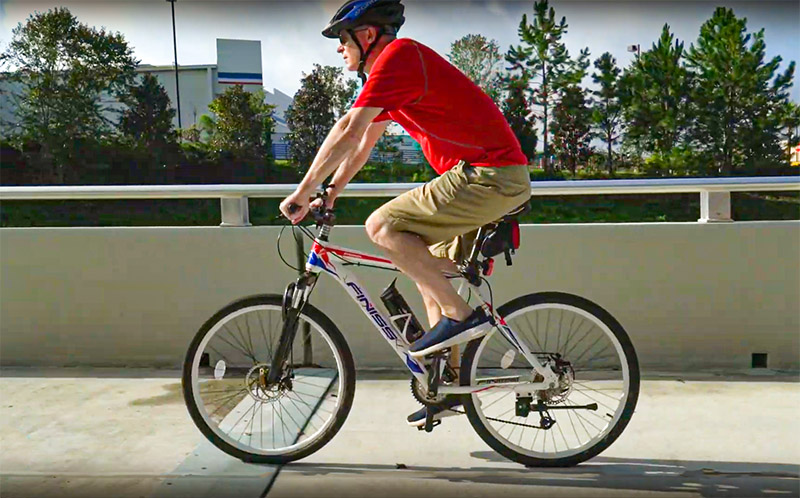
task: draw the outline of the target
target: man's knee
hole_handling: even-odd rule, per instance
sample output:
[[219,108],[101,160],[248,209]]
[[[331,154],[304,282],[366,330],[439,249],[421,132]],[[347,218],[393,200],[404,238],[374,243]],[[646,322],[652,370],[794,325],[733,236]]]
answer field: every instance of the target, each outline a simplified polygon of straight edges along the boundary
[[383,245],[381,243],[386,237],[391,229],[391,226],[388,220],[378,211],[374,211],[367,219],[365,223],[366,231],[370,240],[379,245]]

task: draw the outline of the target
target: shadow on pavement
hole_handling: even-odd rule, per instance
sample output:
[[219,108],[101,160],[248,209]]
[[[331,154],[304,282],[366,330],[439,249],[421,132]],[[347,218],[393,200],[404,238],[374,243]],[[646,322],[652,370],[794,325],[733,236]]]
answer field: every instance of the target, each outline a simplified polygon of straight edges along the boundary
[[[348,475],[352,478],[376,479],[381,474],[390,478],[431,479],[474,484],[531,487],[530,496],[550,496],[545,488],[569,488],[575,493],[580,489],[585,490],[580,496],[592,496],[592,489],[619,490],[620,497],[629,492],[689,492],[692,496],[715,497],[743,497],[777,496],[796,497],[800,495],[800,465],[763,463],[657,460],[610,458],[598,457],[586,463],[571,468],[482,467],[460,468],[375,465],[315,464],[296,463],[285,466],[279,480],[288,478],[292,475],[305,476]],[[492,462],[509,462],[497,453],[487,451],[471,453],[474,458]],[[577,496],[579,494],[566,494],[562,496]]]

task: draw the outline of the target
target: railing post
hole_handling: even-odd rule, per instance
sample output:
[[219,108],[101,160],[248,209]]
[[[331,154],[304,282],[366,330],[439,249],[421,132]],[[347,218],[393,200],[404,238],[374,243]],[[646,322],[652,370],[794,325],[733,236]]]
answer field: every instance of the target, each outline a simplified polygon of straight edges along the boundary
[[240,227],[251,226],[249,219],[248,197],[236,197],[234,198],[221,198],[221,217],[222,219],[221,226],[230,227]]
[[732,222],[731,213],[730,192],[724,191],[713,191],[701,190],[700,194],[701,196],[700,202],[701,216],[698,222],[703,223]]

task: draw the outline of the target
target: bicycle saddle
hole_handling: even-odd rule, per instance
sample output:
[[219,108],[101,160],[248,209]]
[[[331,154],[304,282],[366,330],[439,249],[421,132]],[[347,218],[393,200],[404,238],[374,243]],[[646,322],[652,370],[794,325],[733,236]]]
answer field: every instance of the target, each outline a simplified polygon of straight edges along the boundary
[[517,218],[531,211],[530,201],[527,201],[511,211],[502,217],[498,222],[507,221]]

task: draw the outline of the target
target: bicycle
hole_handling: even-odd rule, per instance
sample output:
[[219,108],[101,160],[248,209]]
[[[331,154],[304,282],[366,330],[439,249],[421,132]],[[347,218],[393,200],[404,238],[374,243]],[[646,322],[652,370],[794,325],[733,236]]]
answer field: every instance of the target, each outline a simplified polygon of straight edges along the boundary
[[[353,357],[342,333],[330,319],[308,301],[320,274],[330,275],[340,283],[410,370],[413,397],[427,406],[443,402],[445,396],[460,396],[469,423],[489,446],[508,459],[529,466],[572,466],[598,455],[617,439],[631,419],[638,397],[640,376],[635,350],[626,332],[616,319],[598,305],[580,296],[558,292],[544,292],[522,295],[495,309],[487,277],[493,272],[493,257],[504,253],[508,265],[519,244],[518,211],[480,228],[471,253],[448,278],[460,281],[459,294],[471,300],[474,295],[491,320],[471,333],[460,359],[460,374],[449,363],[452,346],[419,358],[409,353],[410,344],[423,330],[393,283],[380,295],[390,314],[385,316],[347,268],[361,266],[398,271],[389,259],[330,244],[330,236],[336,220],[332,210],[325,208],[325,194],[316,195],[324,200],[322,207],[310,211],[318,230],[316,236],[306,227],[296,227],[313,240],[304,270],[282,295],[257,295],[238,300],[221,309],[201,327],[187,351],[182,374],[183,395],[192,420],[207,439],[222,451],[247,462],[282,464],[303,458],[322,448],[341,428],[351,408],[356,387]],[[429,415],[421,429],[429,432],[440,423]]]

